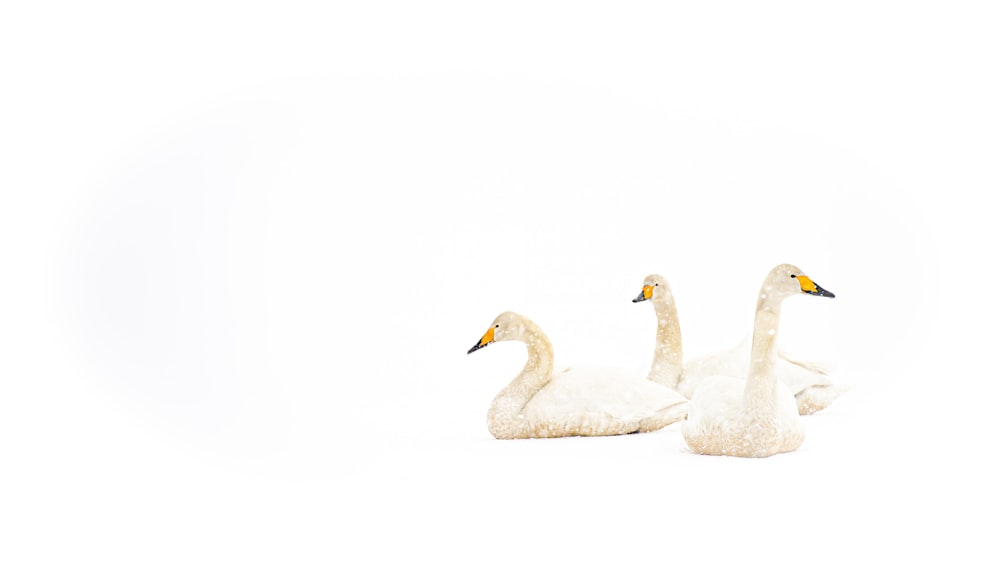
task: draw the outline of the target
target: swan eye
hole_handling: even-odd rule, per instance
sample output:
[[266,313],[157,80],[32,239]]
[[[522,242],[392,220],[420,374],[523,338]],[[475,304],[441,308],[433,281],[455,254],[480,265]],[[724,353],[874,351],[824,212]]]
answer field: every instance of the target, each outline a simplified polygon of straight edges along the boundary
[[498,323],[495,327],[495,328],[499,328],[500,325]]
[[658,287],[658,283],[656,283],[653,285]]
[[796,275],[795,274],[791,274],[790,277],[792,278],[796,278]]

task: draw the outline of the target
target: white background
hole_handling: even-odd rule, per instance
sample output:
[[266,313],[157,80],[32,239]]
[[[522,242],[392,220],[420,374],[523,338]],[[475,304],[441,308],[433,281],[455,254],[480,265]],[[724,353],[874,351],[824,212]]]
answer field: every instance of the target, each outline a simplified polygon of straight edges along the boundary
[[[628,3],[543,2],[314,5],[176,2],[157,7],[101,2],[7,6],[0,23],[0,553],[5,561],[112,561],[601,560],[760,557],[842,560],[846,557],[965,559],[990,552],[996,501],[996,202],[1000,137],[997,18],[983,3]],[[652,357],[653,308],[631,302],[649,272],[667,276],[678,301],[687,358],[733,344],[750,329],[755,293],[769,268],[792,262],[838,298],[792,298],[783,308],[781,344],[796,357],[830,362],[852,392],[807,422],[807,439],[800,451],[761,460],[701,457],[686,449],[677,424],[644,436],[502,442],[486,432],[485,409],[524,362],[524,347],[505,343],[465,355],[496,315],[510,308],[535,319],[553,340],[557,363],[607,364],[644,374]]]

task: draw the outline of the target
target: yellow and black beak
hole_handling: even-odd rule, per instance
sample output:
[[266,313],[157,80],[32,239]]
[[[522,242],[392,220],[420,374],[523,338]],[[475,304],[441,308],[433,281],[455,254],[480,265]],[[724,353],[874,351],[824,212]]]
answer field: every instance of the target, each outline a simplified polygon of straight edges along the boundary
[[633,303],[635,303],[650,299],[652,298],[653,290],[653,286],[647,285],[642,287],[642,291],[637,297],[632,300]]
[[807,294],[826,297],[834,298],[835,294],[824,289],[814,282],[807,276],[803,275],[797,276],[793,275],[791,276],[796,279],[800,285],[802,292]]
[[468,350],[467,354],[471,354],[471,353],[488,345],[494,342],[494,327],[490,327],[483,336],[473,347]]

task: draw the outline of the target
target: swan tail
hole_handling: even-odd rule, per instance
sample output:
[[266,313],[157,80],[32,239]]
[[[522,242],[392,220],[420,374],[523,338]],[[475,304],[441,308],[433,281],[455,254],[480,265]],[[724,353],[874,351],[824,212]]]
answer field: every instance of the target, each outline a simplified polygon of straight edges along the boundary
[[826,386],[815,386],[807,388],[796,395],[796,399],[800,415],[810,415],[820,411],[826,408],[838,398],[848,391],[849,387],[842,385],[828,385]]
[[686,401],[658,410],[652,415],[640,422],[639,432],[648,432],[657,430],[674,423],[686,419],[688,411],[688,405]]
[[779,350],[777,353],[778,357],[785,361],[798,366],[806,370],[825,376],[829,376],[832,371],[832,367],[826,363],[814,362],[810,362],[794,359],[787,356],[783,351]]

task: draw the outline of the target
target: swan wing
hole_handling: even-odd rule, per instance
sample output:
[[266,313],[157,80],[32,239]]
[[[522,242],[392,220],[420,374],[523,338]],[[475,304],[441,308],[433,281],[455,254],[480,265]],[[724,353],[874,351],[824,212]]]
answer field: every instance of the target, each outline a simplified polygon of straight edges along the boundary
[[721,376],[733,378],[745,379],[749,364],[750,347],[748,339],[729,349],[719,352],[702,355],[685,362],[684,367],[684,373],[678,390],[686,396],[692,397],[701,383],[709,378]]
[[[681,392],[691,397],[695,388],[708,377],[722,376],[745,379],[749,370],[751,342],[749,336],[735,346],[727,350],[698,357],[685,363],[684,378],[680,387]],[[792,394],[797,395],[810,388],[824,388],[836,385],[828,376],[831,370],[827,364],[808,362],[790,358],[786,353],[779,349],[777,353],[778,358],[775,364],[775,374],[788,387]]]
[[597,367],[576,366],[557,370],[549,384],[539,391],[525,407],[525,414],[535,419],[562,419],[585,416],[607,417],[618,420],[639,420],[650,416],[660,411],[686,403],[687,399],[675,391],[625,371]]

